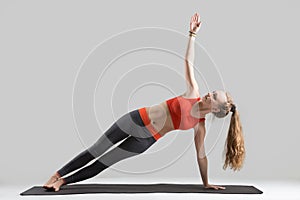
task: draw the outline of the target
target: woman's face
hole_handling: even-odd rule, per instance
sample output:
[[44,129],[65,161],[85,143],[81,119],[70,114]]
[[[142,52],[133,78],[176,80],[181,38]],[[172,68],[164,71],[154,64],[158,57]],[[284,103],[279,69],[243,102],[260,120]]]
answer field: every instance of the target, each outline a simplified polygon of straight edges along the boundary
[[216,90],[218,91],[215,91],[208,93],[202,98],[202,102],[206,104],[211,106],[211,111],[214,112],[219,112],[219,105],[227,101],[227,99],[226,95],[224,91]]

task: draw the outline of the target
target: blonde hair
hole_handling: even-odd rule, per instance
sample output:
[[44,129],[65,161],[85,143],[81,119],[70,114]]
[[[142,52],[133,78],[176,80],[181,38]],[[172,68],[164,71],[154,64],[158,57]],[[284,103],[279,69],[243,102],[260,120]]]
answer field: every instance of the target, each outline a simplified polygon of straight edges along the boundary
[[223,167],[224,171],[227,167],[229,167],[234,170],[234,171],[239,170],[242,168],[245,156],[245,152],[244,141],[243,132],[240,120],[240,117],[232,98],[227,92],[225,92],[227,97],[227,102],[223,102],[225,103],[219,105],[219,107],[220,111],[216,113],[213,113],[216,117],[221,118],[227,116],[230,111],[232,112],[230,123],[224,150],[225,154],[225,161]]

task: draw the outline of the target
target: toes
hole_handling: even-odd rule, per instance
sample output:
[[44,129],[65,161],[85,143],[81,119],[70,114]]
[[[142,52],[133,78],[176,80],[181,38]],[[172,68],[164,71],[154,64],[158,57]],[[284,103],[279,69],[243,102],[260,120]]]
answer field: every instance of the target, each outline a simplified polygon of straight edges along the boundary
[[46,190],[49,191],[54,191],[56,190],[52,187],[47,187]]
[[59,191],[60,187],[56,186],[53,186],[53,190],[56,192]]
[[46,184],[42,187],[48,190],[49,191],[54,191],[56,192],[60,190],[61,185],[63,185],[64,181],[61,179],[59,179],[55,181],[52,183]]
[[51,185],[50,184],[46,184],[46,185],[41,186],[46,189],[51,188]]
[[45,188],[46,187],[50,187],[51,185],[51,184],[55,183],[58,179],[58,178],[52,176],[44,185],[43,187]]

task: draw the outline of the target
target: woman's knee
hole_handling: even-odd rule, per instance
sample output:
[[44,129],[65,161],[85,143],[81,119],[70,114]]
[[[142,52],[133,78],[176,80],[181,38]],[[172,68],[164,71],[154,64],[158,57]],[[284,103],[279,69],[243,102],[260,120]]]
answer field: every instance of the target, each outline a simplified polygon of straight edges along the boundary
[[119,145],[119,149],[120,148],[127,151],[134,153],[142,153],[148,149],[155,141],[152,140],[148,138],[138,138],[131,136],[124,141],[124,142]]
[[119,130],[115,124],[114,124],[102,135],[101,135],[99,139],[92,145],[88,148],[89,152],[95,156],[93,157],[97,157],[104,153],[105,151],[120,141],[129,136],[125,134]]

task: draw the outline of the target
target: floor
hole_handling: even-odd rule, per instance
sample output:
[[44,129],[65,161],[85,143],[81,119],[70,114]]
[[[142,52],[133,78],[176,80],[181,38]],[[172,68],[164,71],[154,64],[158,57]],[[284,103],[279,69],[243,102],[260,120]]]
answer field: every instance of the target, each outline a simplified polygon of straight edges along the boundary
[[[264,192],[263,194],[241,195],[233,194],[235,195],[227,194],[214,194],[192,193],[156,193],[134,194],[88,194],[72,195],[50,196],[20,196],[19,194],[24,191],[32,187],[33,185],[26,184],[22,185],[0,185],[0,200],[9,200],[24,199],[28,200],[35,199],[49,199],[53,200],[60,199],[82,199],[83,196],[85,200],[99,199],[114,200],[122,200],[126,199],[135,200],[139,199],[146,200],[151,200],[162,199],[166,200],[170,199],[174,200],[178,199],[182,200],[184,198],[191,200],[196,200],[203,199],[207,200],[214,199],[230,200],[235,199],[270,199],[274,200],[278,199],[293,200],[300,199],[300,195],[299,191],[300,185],[300,181],[250,181],[236,182],[222,181],[216,181],[216,182],[228,184],[237,184],[252,185],[256,187]],[[161,181],[152,181],[147,178],[147,182],[143,181],[125,179],[127,180],[117,179],[106,179],[104,180],[92,179],[91,181],[87,180],[80,183],[146,183],[150,184],[157,183],[179,183],[183,184],[184,182],[193,184],[197,184],[200,182],[189,180],[181,181],[183,180]]]

